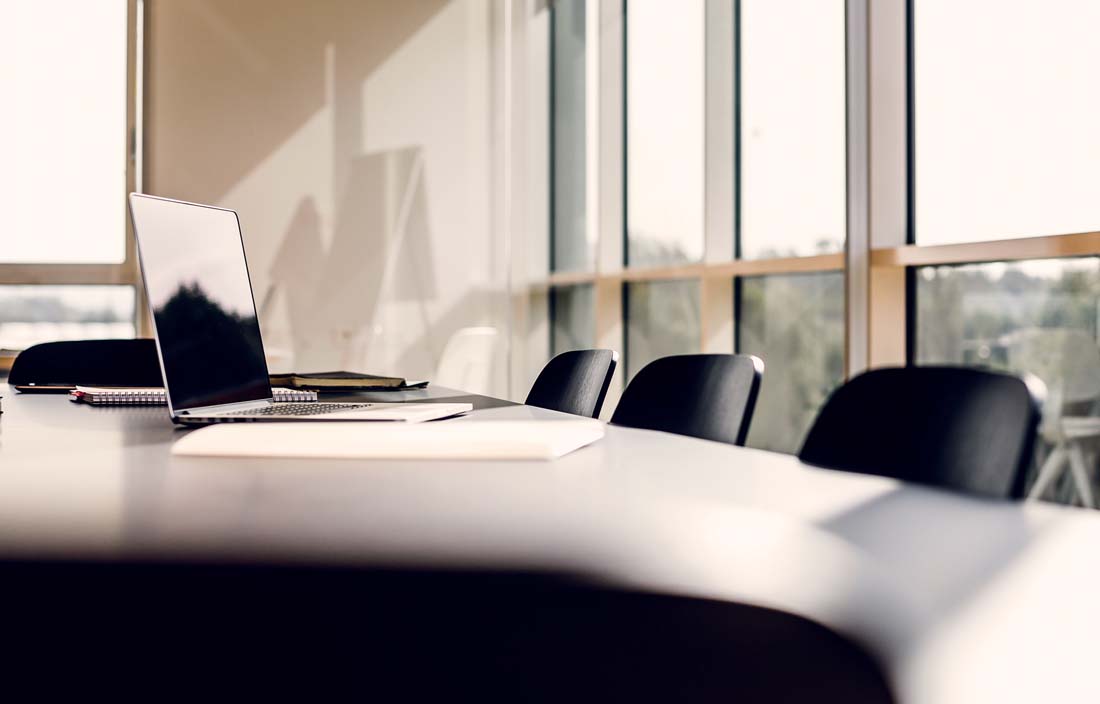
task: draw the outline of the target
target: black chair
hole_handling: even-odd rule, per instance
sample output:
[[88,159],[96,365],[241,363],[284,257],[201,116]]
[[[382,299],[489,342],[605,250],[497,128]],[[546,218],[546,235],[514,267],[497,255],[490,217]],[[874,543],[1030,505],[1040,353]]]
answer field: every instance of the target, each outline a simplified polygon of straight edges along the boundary
[[[253,700],[298,690],[316,700],[522,702],[735,702],[742,704],[788,702],[887,704],[896,701],[877,657],[865,646],[809,618],[766,607],[687,596],[647,593],[562,574],[532,571],[386,569],[362,565],[355,568],[171,562],[63,562],[40,559],[29,561],[0,560],[0,578],[6,599],[20,607],[5,615],[4,636],[15,645],[7,656],[6,685],[25,680],[41,693],[84,694],[125,662],[128,675],[110,680],[112,692],[145,696],[170,682],[174,691],[206,693],[213,687]],[[59,666],[79,676],[49,677]]]
[[533,384],[525,403],[529,405],[581,416],[596,418],[600,412],[617,364],[618,356],[614,350],[597,349],[564,352],[556,356],[547,363]]
[[803,462],[829,468],[891,477],[989,497],[1022,498],[1044,394],[1042,383],[1030,376],[1020,377],[968,367],[914,367],[874,369],[855,377],[834,392],[822,408],[798,456]]
[[624,391],[611,421],[618,425],[657,430],[743,446],[747,435],[765,365],[759,358],[749,355],[700,354],[671,356],[655,360],[640,370]]
[[28,348],[20,353],[14,361],[8,377],[9,384],[18,387],[71,387],[75,385],[114,386],[147,386],[158,387],[163,385],[155,343],[153,339],[105,339],[41,343]]

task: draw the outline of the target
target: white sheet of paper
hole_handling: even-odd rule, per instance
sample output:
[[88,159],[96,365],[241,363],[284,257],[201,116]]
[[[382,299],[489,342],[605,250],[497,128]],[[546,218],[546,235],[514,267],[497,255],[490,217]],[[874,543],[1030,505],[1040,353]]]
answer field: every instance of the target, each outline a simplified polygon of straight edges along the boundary
[[410,425],[351,423],[269,423],[212,425],[189,433],[173,445],[172,454],[186,456],[245,457],[436,459],[555,459],[598,440],[604,436],[604,425],[596,420],[579,418],[575,420],[492,420],[469,422],[442,421]]

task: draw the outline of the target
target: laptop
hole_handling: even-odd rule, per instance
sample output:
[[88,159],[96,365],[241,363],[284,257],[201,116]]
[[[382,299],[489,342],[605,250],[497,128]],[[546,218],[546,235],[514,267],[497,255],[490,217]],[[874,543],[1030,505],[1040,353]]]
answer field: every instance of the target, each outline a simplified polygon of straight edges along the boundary
[[394,421],[417,422],[449,417],[472,410],[470,403],[274,403],[239,222],[236,211],[141,194],[130,193],[129,203],[145,288],[152,314],[156,345],[171,418],[180,425],[238,422]]

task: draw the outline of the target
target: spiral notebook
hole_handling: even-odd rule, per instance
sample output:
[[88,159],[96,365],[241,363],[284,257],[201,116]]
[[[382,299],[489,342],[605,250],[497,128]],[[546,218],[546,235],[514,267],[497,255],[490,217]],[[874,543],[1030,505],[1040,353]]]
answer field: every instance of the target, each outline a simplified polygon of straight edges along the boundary
[[[165,390],[161,388],[149,387],[150,388],[90,387],[77,385],[70,393],[70,400],[95,405],[167,405]],[[314,402],[318,400],[316,391],[310,391],[282,388],[273,388],[274,402]]]

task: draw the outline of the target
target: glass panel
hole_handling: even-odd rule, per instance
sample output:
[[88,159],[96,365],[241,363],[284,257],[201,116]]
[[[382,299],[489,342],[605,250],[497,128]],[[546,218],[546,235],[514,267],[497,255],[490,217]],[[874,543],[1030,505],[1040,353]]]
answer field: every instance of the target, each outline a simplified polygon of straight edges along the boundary
[[[1083,349],[1095,354],[1100,303],[1100,257],[1085,258],[919,268],[917,272],[917,336],[916,361],[923,363],[945,363],[990,366],[999,369],[1036,372],[1051,387],[1063,385],[1064,364],[1074,360],[1061,358],[1072,351],[1064,348],[1064,339],[1068,336],[1080,341]],[[1100,385],[1100,367],[1095,368],[1096,377],[1088,386]],[[1072,384],[1078,390],[1083,379]]]
[[0,24],[0,89],[5,107],[0,113],[0,150],[5,165],[0,171],[0,193],[4,194],[0,223],[0,262],[118,263],[125,259],[127,0],[91,2],[84,0],[57,0],[49,3],[25,2],[5,3],[5,19]]
[[740,309],[738,317],[738,351],[759,356],[765,363],[765,372],[747,443],[753,447],[791,453],[797,452],[817,412],[829,393],[842,382],[844,370],[844,308],[843,275],[840,271],[809,274],[775,275],[743,278],[740,283]]
[[740,14],[741,55],[740,78],[741,134],[741,253],[744,258],[792,257],[837,252],[843,249],[846,227],[846,145],[845,4],[843,0],[742,0]]
[[133,287],[127,286],[22,286],[0,285],[0,349],[20,350],[41,342],[60,340],[135,337],[135,300]]
[[705,33],[704,0],[684,0],[673,7],[663,0],[630,0],[627,7],[626,52],[627,263],[632,266],[650,266],[701,260],[703,250],[704,184]]
[[700,284],[696,279],[626,283],[624,298],[626,330],[626,380],[631,379],[636,372],[655,359],[670,355],[700,352],[701,334],[700,309]]
[[1095,116],[1100,112],[1100,92],[1095,88],[1100,70],[1100,44],[1095,40],[1100,21],[1100,3],[1083,0],[1057,0],[1006,4],[998,0],[915,0],[913,4],[914,37],[915,181],[915,233],[918,244],[935,244],[1100,230],[1100,129]]
[[575,349],[591,349],[594,345],[595,328],[594,313],[594,287],[588,284],[552,289],[550,298],[552,327],[551,349],[552,355]]
[[553,248],[552,269],[558,271],[591,269],[593,245],[586,238],[586,134],[585,3],[581,0],[562,0],[553,6],[552,73],[552,157],[553,181],[552,188]]
[[[1040,465],[1052,457],[1051,451],[1060,445],[1070,452],[1081,450],[1086,461],[1095,468],[1099,434],[1094,423],[1080,424],[1075,418],[1100,415],[1100,348],[1098,344],[1098,320],[1100,316],[1100,256],[1086,258],[919,268],[916,272],[916,362],[977,365],[1016,372],[1029,371],[1047,383],[1047,396],[1037,458]],[[1053,496],[1067,501],[1076,497],[1065,465],[1054,456]]]

